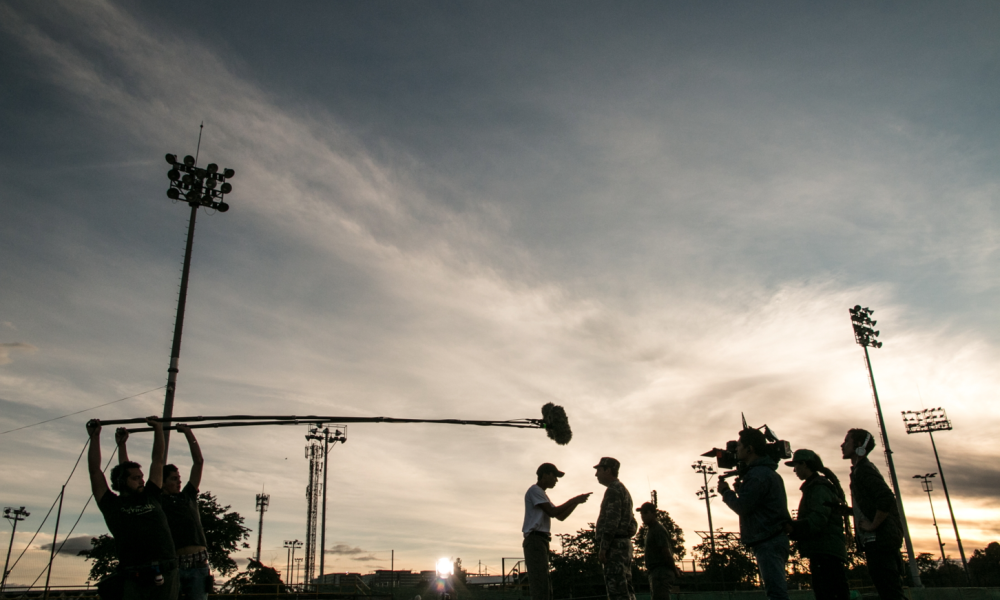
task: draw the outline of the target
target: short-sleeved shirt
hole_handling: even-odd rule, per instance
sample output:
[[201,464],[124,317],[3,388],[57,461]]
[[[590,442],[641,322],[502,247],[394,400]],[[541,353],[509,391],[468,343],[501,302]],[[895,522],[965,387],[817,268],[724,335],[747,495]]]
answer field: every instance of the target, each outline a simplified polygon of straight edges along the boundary
[[535,484],[528,489],[525,495],[525,515],[522,532],[525,536],[534,531],[546,533],[550,533],[551,523],[551,519],[539,506],[540,504],[551,503],[544,490],[539,485]]
[[176,548],[184,548],[190,546],[207,546],[197,501],[198,491],[192,484],[188,482],[179,494],[164,494],[161,498],[162,505]]
[[661,523],[657,522],[648,526],[645,538],[644,558],[647,570],[651,570],[658,567],[672,567],[673,565],[667,561],[664,553],[664,549],[672,553],[671,541],[668,533],[665,527]]
[[162,490],[155,483],[147,482],[141,493],[120,496],[109,490],[103,496],[98,505],[114,540],[120,565],[124,567],[138,566],[176,558],[176,553],[166,516],[161,505]]

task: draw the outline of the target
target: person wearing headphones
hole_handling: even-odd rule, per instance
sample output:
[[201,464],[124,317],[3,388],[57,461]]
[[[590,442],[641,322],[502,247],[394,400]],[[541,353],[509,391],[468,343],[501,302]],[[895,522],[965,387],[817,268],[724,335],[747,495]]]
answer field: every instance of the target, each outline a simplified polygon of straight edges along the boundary
[[895,496],[881,474],[868,457],[875,446],[875,441],[868,431],[861,429],[850,429],[841,447],[844,459],[852,462],[850,481],[857,546],[864,551],[870,576],[881,600],[901,600],[905,598],[902,588],[903,563],[900,551],[903,539],[898,507]]

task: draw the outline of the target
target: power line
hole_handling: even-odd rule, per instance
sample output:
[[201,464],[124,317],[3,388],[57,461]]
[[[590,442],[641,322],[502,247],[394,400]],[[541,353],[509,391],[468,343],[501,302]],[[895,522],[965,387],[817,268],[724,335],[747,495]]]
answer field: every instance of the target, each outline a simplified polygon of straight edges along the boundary
[[46,420],[36,423],[1,432],[0,435],[4,435],[13,432],[29,428],[61,419],[106,406],[108,406],[122,401],[132,399],[145,394],[162,389],[166,386],[164,385],[134,395],[96,406],[81,410],[76,412]]

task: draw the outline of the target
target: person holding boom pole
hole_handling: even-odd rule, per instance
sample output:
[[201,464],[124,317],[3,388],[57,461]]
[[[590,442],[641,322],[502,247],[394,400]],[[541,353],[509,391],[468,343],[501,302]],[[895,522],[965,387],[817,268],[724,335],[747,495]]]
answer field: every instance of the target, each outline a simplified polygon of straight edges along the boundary
[[[192,460],[192,466],[187,484],[183,488],[179,469],[173,464],[163,465],[163,494],[160,499],[176,547],[179,566],[180,596],[189,600],[205,600],[214,583],[209,568],[207,544],[198,506],[198,497],[204,462],[200,447],[190,427],[185,424],[178,424],[176,430],[184,434],[188,442]],[[128,431],[123,427],[116,431],[120,463],[129,461],[126,446]]]
[[145,419],[154,432],[149,481],[144,481],[142,469],[138,463],[125,460],[111,470],[111,488],[121,494],[110,491],[101,467],[101,453],[100,444],[101,422],[95,419],[88,422],[86,426],[90,439],[88,454],[88,466],[92,490],[97,504],[114,539],[118,562],[118,573],[123,585],[118,590],[100,589],[103,599],[113,595],[126,600],[177,600],[179,584],[178,569],[174,544],[161,502],[164,455],[164,436],[162,423],[154,416]]

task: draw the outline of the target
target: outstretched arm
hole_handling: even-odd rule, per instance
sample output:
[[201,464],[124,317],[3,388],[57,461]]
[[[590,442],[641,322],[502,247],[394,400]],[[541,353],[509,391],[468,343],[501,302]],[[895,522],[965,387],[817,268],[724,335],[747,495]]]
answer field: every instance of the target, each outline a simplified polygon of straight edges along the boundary
[[147,423],[154,429],[154,439],[152,451],[150,470],[147,480],[162,489],[163,467],[165,462],[164,455],[164,436],[163,425],[156,416],[151,416],[146,419]]
[[116,428],[115,438],[118,449],[119,464],[129,461],[126,446],[126,442],[129,436],[127,428],[123,427]]
[[199,445],[190,427],[186,424],[181,424],[176,427],[177,431],[184,433],[188,442],[192,459],[192,469],[187,482],[197,490],[200,488],[200,482],[202,477],[204,461]]
[[109,488],[105,477],[101,468],[101,458],[100,439],[101,425],[99,420],[94,419],[85,424],[90,437],[88,453],[88,467],[90,476],[92,491],[96,501],[99,503]]
[[565,520],[574,510],[578,505],[587,501],[591,493],[589,492],[572,498],[560,506],[554,506],[550,503],[539,504],[538,507],[547,515],[551,518],[555,518],[561,521]]

